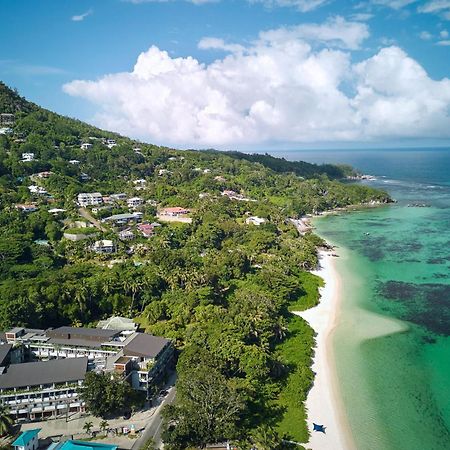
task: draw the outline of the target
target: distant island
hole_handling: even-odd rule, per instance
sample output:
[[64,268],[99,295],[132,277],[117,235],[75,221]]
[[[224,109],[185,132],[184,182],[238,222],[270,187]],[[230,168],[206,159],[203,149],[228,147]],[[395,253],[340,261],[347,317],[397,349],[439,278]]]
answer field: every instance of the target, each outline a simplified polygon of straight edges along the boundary
[[286,448],[286,441],[305,442],[309,439],[304,402],[315,378],[311,367],[315,333],[303,319],[289,312],[308,309],[319,302],[320,278],[310,273],[318,264],[318,249],[326,243],[303,224],[302,217],[353,205],[390,203],[387,193],[348,181],[365,178],[351,167],[293,162],[271,156],[236,152],[178,150],[139,142],[54,113],[22,99],[19,94],[0,82],[0,330],[7,331],[15,328],[44,329],[63,327],[92,328],[112,315],[133,319],[143,332],[168,339],[178,355],[176,400],[165,408],[164,440],[173,450],[226,441],[239,441],[247,445],[270,440],[269,448]]

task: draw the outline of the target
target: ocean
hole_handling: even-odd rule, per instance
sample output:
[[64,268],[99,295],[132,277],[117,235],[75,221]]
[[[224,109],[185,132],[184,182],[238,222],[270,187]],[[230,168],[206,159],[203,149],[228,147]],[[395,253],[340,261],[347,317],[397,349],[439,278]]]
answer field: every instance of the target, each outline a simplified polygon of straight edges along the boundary
[[337,328],[333,336],[333,346],[340,389],[350,426],[359,450],[450,450],[450,177],[450,149],[403,150],[369,151],[325,151],[271,152],[276,156],[283,156],[287,159],[314,162],[348,163],[368,174],[375,175],[378,179],[362,183],[387,190],[398,203],[381,207],[322,217],[314,221],[317,233],[338,248],[337,268],[343,283],[341,311]]

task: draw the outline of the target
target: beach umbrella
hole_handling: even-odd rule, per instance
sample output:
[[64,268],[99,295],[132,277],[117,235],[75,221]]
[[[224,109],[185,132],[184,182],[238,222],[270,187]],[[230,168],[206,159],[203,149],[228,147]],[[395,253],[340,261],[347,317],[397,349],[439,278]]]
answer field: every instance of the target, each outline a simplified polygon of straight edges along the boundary
[[323,425],[321,425],[313,423],[313,431],[320,432],[321,432],[325,434],[326,433],[325,429],[327,428]]

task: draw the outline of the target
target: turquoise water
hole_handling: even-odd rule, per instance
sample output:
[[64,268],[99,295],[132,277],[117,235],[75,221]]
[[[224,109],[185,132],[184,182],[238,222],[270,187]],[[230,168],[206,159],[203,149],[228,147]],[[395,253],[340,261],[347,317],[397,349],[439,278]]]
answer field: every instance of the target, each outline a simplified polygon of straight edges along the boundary
[[[338,376],[345,407],[358,449],[385,450],[433,450],[450,449],[450,154],[450,150],[437,150],[346,152],[291,152],[284,157],[315,162],[323,161],[349,163],[380,178],[367,184],[386,189],[399,202],[394,205],[324,217],[315,221],[318,234],[339,247],[341,257],[337,259],[337,268],[343,278],[343,298],[340,322],[333,339]],[[407,207],[417,203],[425,203],[429,207]]]

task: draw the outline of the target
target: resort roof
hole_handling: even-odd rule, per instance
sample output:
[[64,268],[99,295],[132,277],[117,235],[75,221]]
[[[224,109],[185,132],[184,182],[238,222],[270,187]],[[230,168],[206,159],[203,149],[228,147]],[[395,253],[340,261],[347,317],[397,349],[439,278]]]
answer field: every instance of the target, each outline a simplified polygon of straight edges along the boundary
[[124,346],[123,350],[124,356],[135,356],[151,358],[155,358],[161,351],[166,345],[170,341],[164,338],[144,333],[136,333],[131,336],[129,342]]
[[12,344],[2,344],[4,345],[0,345],[0,365],[1,367],[4,363],[4,362],[12,347]]
[[119,333],[114,330],[110,330],[95,328],[82,328],[66,326],[63,326],[49,331],[46,333],[50,336],[59,336],[66,335],[80,337],[92,338],[92,337],[105,339],[107,340],[113,337]]
[[12,446],[25,446],[42,430],[40,428],[36,429],[27,430],[21,433],[18,437],[12,444]]
[[29,363],[13,364],[8,367],[6,373],[0,374],[0,389],[8,389],[45,384],[68,382],[76,381],[84,379],[87,369],[88,358],[84,357],[82,358],[58,359],[42,362],[33,362]]

